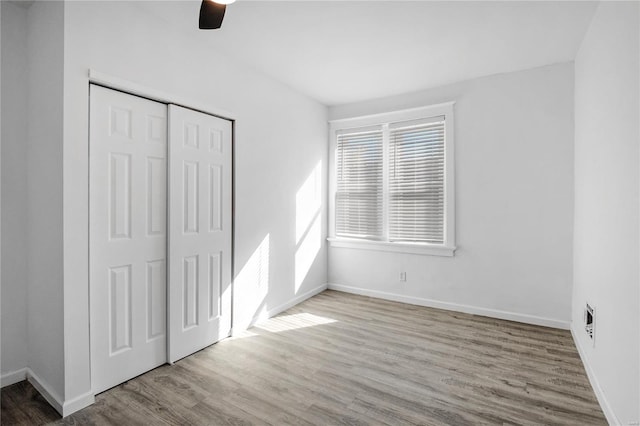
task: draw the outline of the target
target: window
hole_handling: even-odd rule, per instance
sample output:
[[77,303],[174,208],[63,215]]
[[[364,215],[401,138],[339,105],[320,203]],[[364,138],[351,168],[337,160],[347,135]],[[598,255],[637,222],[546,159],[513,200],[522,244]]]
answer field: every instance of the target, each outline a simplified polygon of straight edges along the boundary
[[331,123],[334,158],[332,158],[332,184],[330,244],[334,246],[452,256],[454,251],[453,191],[453,103],[436,106],[352,119],[338,120]]

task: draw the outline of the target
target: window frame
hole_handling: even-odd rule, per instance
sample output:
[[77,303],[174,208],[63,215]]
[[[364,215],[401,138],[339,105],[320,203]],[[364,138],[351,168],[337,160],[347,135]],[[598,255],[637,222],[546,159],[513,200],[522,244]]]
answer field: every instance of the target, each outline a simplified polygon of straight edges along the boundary
[[[336,247],[439,256],[454,256],[456,248],[455,243],[455,181],[454,168],[455,164],[454,151],[454,109],[455,101],[428,106],[377,114],[329,121],[329,235],[327,239],[330,247]],[[444,168],[444,239],[443,244],[379,241],[356,238],[336,237],[336,212],[337,170],[337,133],[352,130],[357,131],[363,128],[369,128],[380,126],[385,134],[382,148],[387,151],[389,140],[389,125],[400,122],[419,120],[426,120],[439,116],[445,116],[445,136],[444,147],[445,151]],[[387,173],[383,177],[383,192],[389,193]],[[383,211],[383,227],[388,227],[388,212]],[[385,161],[384,168],[388,167]]]

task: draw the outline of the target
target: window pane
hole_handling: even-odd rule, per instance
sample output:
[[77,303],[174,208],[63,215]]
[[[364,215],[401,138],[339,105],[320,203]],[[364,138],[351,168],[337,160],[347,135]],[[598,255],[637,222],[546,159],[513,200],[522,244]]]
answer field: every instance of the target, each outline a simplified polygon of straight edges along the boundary
[[389,192],[389,241],[424,242],[440,244],[444,242],[444,214],[445,210],[444,199],[444,121],[402,128],[393,128],[390,133],[389,150],[390,165]]
[[342,134],[337,137],[337,181],[336,204],[336,235],[355,238],[382,239],[383,228],[382,223],[383,193],[382,189],[383,177],[383,149],[382,132],[378,130],[366,132]]

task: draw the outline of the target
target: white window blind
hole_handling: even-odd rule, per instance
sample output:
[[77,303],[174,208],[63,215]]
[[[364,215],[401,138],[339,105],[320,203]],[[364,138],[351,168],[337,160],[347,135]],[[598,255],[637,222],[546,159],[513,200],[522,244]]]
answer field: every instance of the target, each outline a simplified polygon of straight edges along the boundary
[[345,237],[378,240],[383,238],[384,229],[382,220],[383,200],[383,136],[382,129],[341,134],[337,135],[337,156],[336,160],[337,182],[335,208],[336,235]]
[[389,133],[389,196],[388,204],[389,214],[389,241],[400,242],[418,242],[440,244],[444,243],[445,191],[445,126],[444,117],[440,117],[436,122],[407,126],[400,123],[391,125]]

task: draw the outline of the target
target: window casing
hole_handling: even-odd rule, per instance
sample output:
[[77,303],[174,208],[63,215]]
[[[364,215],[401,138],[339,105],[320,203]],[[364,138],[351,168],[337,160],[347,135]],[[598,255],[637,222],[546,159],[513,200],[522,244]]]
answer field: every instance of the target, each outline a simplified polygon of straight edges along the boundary
[[427,107],[331,122],[330,195],[330,234],[329,241],[331,246],[450,256],[455,252],[453,145],[453,102]]

